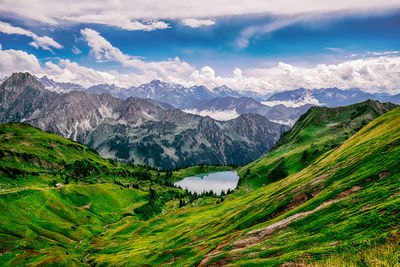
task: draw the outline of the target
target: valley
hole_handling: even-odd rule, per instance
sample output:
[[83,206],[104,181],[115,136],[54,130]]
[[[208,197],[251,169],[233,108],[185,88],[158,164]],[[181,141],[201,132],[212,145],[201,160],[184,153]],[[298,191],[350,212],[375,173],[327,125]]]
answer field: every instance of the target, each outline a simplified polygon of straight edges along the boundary
[[[326,265],[338,262],[352,264],[363,262],[373,265],[376,259],[388,265],[396,265],[399,248],[398,239],[399,171],[398,167],[400,130],[400,109],[392,104],[383,104],[373,100],[341,108],[312,108],[296,123],[292,130],[281,136],[271,152],[257,161],[237,169],[240,178],[237,189],[228,195],[192,194],[170,185],[186,177],[216,171],[228,171],[229,167],[204,165],[171,172],[131,165],[102,158],[94,151],[80,144],[20,123],[1,124],[1,182],[0,203],[2,211],[0,233],[2,237],[0,263],[4,265],[109,265],[227,265],[261,265],[302,264]],[[292,161],[311,149],[318,149],[319,153],[303,156],[301,162]],[[319,135],[319,143],[310,143],[310,133]]]

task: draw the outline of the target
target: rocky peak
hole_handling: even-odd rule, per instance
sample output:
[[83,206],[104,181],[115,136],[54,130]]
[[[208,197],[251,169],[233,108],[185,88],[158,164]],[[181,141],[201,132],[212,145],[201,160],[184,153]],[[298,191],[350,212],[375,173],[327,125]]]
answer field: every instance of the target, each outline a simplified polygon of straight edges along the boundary
[[35,77],[28,73],[27,72],[23,73],[19,72],[21,73],[13,73],[8,79],[3,82],[2,86],[5,90],[14,92],[19,93],[26,89],[28,87],[39,90],[43,90],[45,89],[41,83]]

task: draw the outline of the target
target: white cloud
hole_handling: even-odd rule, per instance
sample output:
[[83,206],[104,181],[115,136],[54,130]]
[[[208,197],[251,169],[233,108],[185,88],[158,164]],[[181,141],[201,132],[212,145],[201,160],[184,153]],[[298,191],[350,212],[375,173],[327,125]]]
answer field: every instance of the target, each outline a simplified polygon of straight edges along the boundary
[[269,93],[286,90],[290,90],[302,87],[310,89],[336,87],[343,89],[360,88],[370,92],[376,92],[380,91],[390,93],[400,93],[400,89],[397,84],[400,84],[400,56],[380,56],[346,61],[342,63],[334,65],[329,65],[321,64],[314,67],[300,67],[280,62],[275,66],[267,68],[250,69],[244,72],[236,68],[232,76],[218,76],[211,67],[205,67],[192,73],[189,80],[182,80],[179,82],[187,86],[198,84],[204,85],[210,88],[218,86],[225,85],[233,89],[255,91],[261,93]]
[[14,49],[6,50],[2,50],[0,45],[0,76],[3,77],[9,75],[14,72],[22,72],[29,71],[35,73],[42,73],[41,67],[39,62],[35,56],[20,50],[12,50]]
[[146,62],[138,58],[123,53],[109,42],[96,31],[88,28],[85,29],[81,30],[81,34],[91,49],[91,53],[93,54],[97,61],[115,61],[121,63],[123,66],[133,68],[139,71],[150,79],[163,79],[167,80],[176,77],[186,77],[195,70],[192,66],[176,57],[175,59],[169,59],[168,61],[150,62]]
[[[248,90],[263,93],[271,93],[279,91],[295,89],[301,87],[310,89],[336,87],[343,89],[358,88],[371,92],[400,93],[400,56],[395,53],[381,56],[373,56],[349,60],[339,64],[322,64],[312,67],[300,67],[280,62],[273,67],[243,70],[235,68],[231,75],[223,76],[218,75],[212,67],[206,66],[200,69],[196,69],[187,63],[178,59],[158,62],[146,62],[140,59],[122,53],[119,49],[114,47],[95,31],[85,28],[86,40],[91,48],[94,57],[101,61],[110,60],[119,62],[126,67],[123,74],[114,70],[106,71],[98,71],[78,64],[69,60],[61,59],[57,61],[48,61],[41,64],[35,56],[20,50],[0,50],[0,76],[5,76],[17,71],[28,71],[38,76],[47,75],[54,80],[62,82],[74,82],[86,87],[101,83],[117,84],[122,87],[137,86],[155,79],[161,79],[168,82],[180,83],[186,86],[203,85],[209,88],[225,85],[235,90]],[[312,99],[305,99],[305,100],[312,104]],[[289,106],[297,103],[285,103]]]
[[133,85],[137,85],[149,81],[146,77],[132,73],[126,74],[121,74],[114,71],[104,72],[95,70],[87,67],[81,66],[77,63],[62,59],[55,63],[48,61],[41,65],[35,55],[29,54],[25,51],[9,49],[10,50],[2,50],[0,46],[0,77],[8,76],[14,72],[28,72],[39,77],[45,75],[54,80],[60,82],[72,82],[87,87],[101,83],[117,84],[118,86],[125,87],[129,87]]
[[235,109],[231,110],[205,110],[199,111],[195,109],[185,109],[184,112],[192,114],[199,115],[204,117],[208,116],[216,120],[223,121],[234,119],[240,116],[240,115]]
[[[180,20],[190,18],[202,19],[213,17],[261,13],[267,13],[275,15],[289,15],[313,12],[325,12],[349,10],[371,10],[376,12],[380,9],[390,9],[399,5],[399,0],[351,0],[324,1],[316,0],[271,0],[267,2],[263,0],[194,0],[190,1],[174,0],[167,1],[157,0],[105,0],[100,3],[96,0],[72,0],[60,2],[49,0],[0,0],[0,13],[5,14],[10,14],[27,19],[34,20],[53,25],[62,24],[66,22],[84,22],[99,23],[119,27],[130,30],[136,30],[143,26],[144,30],[165,28],[167,24],[161,20]],[[149,19],[156,23],[145,23]],[[153,26],[144,26],[140,24]]]
[[297,15],[289,17],[280,17],[276,18],[272,21],[264,25],[251,26],[246,28],[242,30],[239,36],[235,42],[237,47],[241,49],[248,47],[249,43],[249,40],[255,36],[261,35],[263,34],[267,34],[295,23],[309,19],[310,19],[310,15],[306,14],[307,15]]
[[1,22],[0,20],[0,32],[2,32],[6,34],[11,34],[24,35],[32,38],[34,40],[29,44],[32,46],[38,49],[39,47],[43,49],[51,51],[51,47],[53,47],[59,49],[63,47],[63,46],[51,38],[47,36],[39,36],[32,32],[27,30],[20,27],[15,27],[9,24],[10,23]]
[[182,24],[189,27],[194,28],[196,28],[204,26],[210,26],[215,24],[216,23],[212,20],[208,19],[199,19],[190,18],[182,20]]
[[74,44],[72,51],[75,55],[76,53],[76,55],[81,54],[81,52]]
[[377,56],[390,55],[399,54],[400,52],[400,51],[390,51],[376,52],[372,52],[370,51],[366,53],[369,55]]
[[325,49],[332,52],[337,53],[344,53],[345,51],[344,49],[335,47],[326,47]]
[[126,17],[120,16],[117,14],[112,14],[106,13],[108,14],[97,14],[89,15],[85,14],[78,17],[69,16],[62,18],[70,21],[84,23],[91,23],[102,24],[111,26],[115,26],[125,30],[134,31],[140,30],[145,31],[151,31],[159,29],[165,29],[169,28],[169,24],[163,21],[155,20],[143,20],[145,21],[132,20]]

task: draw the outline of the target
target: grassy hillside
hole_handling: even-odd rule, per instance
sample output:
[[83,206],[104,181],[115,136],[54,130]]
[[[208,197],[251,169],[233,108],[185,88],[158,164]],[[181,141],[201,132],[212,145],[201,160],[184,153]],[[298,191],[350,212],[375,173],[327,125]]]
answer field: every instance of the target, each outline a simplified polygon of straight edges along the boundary
[[[313,263],[322,265],[338,263],[343,264],[372,265],[378,261],[389,266],[398,265],[399,241],[398,223],[400,219],[399,209],[400,201],[400,107],[371,122],[337,148],[319,157],[314,163],[295,174],[242,196],[229,195],[221,204],[202,207],[185,207],[139,225],[133,219],[127,218],[111,227],[105,234],[94,239],[88,248],[88,262],[99,264],[135,265],[144,264],[205,265],[209,264],[258,265],[266,266],[287,263]],[[378,254],[371,253],[375,248]]]
[[135,179],[135,173],[141,169],[105,159],[99,156],[97,152],[83,145],[43,131],[26,124],[14,123],[7,123],[5,124],[0,124],[0,166],[1,182],[0,189],[11,188],[22,186],[41,186],[46,187],[54,181],[64,183],[67,176],[71,176],[71,182],[92,182],[90,183],[111,181],[113,179],[131,176]]
[[168,184],[177,179],[164,172],[139,166],[134,166],[103,158],[95,151],[79,143],[71,141],[54,134],[46,132],[26,124],[18,123],[6,123],[0,125],[0,189],[7,189],[19,187],[47,187],[56,183],[78,183],[89,184],[116,182],[125,186],[134,185],[143,189],[148,189],[149,185]]
[[108,225],[130,216],[139,222],[143,218],[149,219],[161,212],[167,203],[178,206],[177,196],[187,194],[182,190],[167,186],[174,178],[162,172],[120,163],[102,158],[94,151],[80,144],[40,130],[25,124],[15,123],[0,124],[0,266],[45,263],[63,264],[67,266],[82,264],[83,245],[93,237],[107,230]]
[[[9,185],[0,194],[0,265],[53,264],[66,266],[91,264],[108,265],[218,265],[229,264],[241,266],[252,265],[272,266],[287,263],[314,264],[324,266],[329,264],[369,266],[379,263],[389,266],[398,264],[400,232],[398,232],[400,196],[400,108],[396,108],[372,121],[347,140],[318,157],[299,171],[246,194],[233,194],[224,197],[224,202],[208,201],[206,205],[199,205],[195,201],[179,208],[177,198],[166,199],[162,193],[174,189],[155,184],[156,178],[167,174],[151,172],[157,177],[144,182],[160,187],[156,195],[114,184],[110,176],[91,173],[91,178],[83,181],[77,180],[58,189],[45,184],[53,178],[42,178],[42,175],[18,174],[16,178],[1,175]],[[162,201],[162,209],[158,215],[148,218],[142,217],[138,211],[158,201]],[[5,161],[12,168],[11,160],[22,161],[20,156],[12,158],[7,153]],[[41,181],[39,186],[23,184],[36,177]],[[121,183],[133,183],[136,179],[128,174]],[[196,168],[180,171],[181,175],[198,172]],[[60,176],[67,175],[72,170],[65,167]],[[34,173],[36,167],[28,165],[25,170]],[[333,121],[321,122],[322,128]],[[13,151],[11,144],[5,151]],[[18,186],[11,186],[14,178]],[[121,165],[114,168],[126,168]]]
[[48,188],[28,189],[17,189],[5,192],[0,192],[0,255],[0,265],[24,265],[32,263],[38,264],[43,263],[56,263],[68,266],[81,264],[84,243],[93,236],[100,234],[105,231],[108,225],[127,216],[133,216],[133,210],[141,205],[145,204],[147,200],[147,193],[134,189],[124,189],[117,185],[109,184],[83,185],[70,185],[57,189]]
[[310,164],[316,159],[328,151],[332,151],[340,145],[364,126],[381,115],[397,107],[397,105],[390,103],[381,103],[377,101],[367,100],[367,101],[353,105],[335,108],[317,107],[313,107],[300,117],[291,130],[283,134],[274,147],[272,151],[265,156],[239,169],[239,174],[242,178],[241,183],[241,189],[246,191],[251,190],[278,180],[300,171]]

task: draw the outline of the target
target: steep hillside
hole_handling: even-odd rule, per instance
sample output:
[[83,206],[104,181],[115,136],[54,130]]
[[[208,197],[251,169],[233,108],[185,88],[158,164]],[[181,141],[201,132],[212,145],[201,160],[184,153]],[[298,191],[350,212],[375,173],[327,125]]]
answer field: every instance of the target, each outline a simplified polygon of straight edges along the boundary
[[[56,133],[66,138],[83,143],[99,152],[102,156],[122,161],[168,169],[173,169],[180,167],[192,166],[197,163],[231,165],[244,165],[267,153],[282,133],[286,131],[288,127],[270,121],[258,115],[243,115],[246,119],[240,118],[227,122],[220,122],[207,117],[191,115],[162,103],[158,103],[140,98],[128,98],[124,100],[105,94],[97,95],[79,91],[59,94],[46,90],[41,83],[28,73],[15,73],[0,86],[0,122],[24,122],[44,130]],[[241,156],[237,156],[240,151],[244,152]]]
[[[341,259],[340,264],[373,265],[379,262],[386,266],[394,266],[399,263],[397,256],[400,250],[398,229],[400,197],[400,107],[374,120],[336,149],[319,157],[315,163],[295,174],[242,196],[228,196],[222,203],[203,207],[185,207],[166,215],[154,219],[140,226],[128,218],[113,226],[103,235],[93,239],[88,248],[88,262],[92,264],[133,265],[149,264],[198,265],[221,265],[225,264],[270,266],[288,263],[295,264],[314,263],[324,265]],[[376,255],[367,254],[375,247],[380,247]]]
[[398,106],[391,103],[381,103],[377,101],[366,100],[367,101],[353,105],[335,108],[315,107],[310,108],[305,114],[300,117],[291,130],[283,134],[274,147],[272,151],[265,156],[245,166],[239,170],[241,179],[242,188],[247,190],[256,188],[283,178],[291,174],[298,172],[310,164],[321,155],[337,147],[355,133],[362,127],[381,115]]

